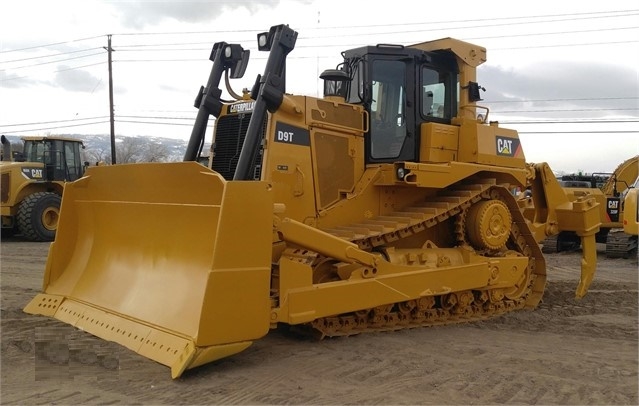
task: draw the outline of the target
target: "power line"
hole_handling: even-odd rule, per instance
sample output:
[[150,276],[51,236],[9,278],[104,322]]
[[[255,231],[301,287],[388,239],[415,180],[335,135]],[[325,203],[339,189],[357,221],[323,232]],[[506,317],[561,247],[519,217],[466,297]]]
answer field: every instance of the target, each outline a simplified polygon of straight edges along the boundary
[[[585,17],[583,18],[571,18],[551,20],[535,21],[527,21],[504,23],[497,23],[481,24],[470,26],[453,26],[438,28],[431,27],[433,23],[426,23],[398,24],[392,26],[400,26],[405,27],[413,25],[417,25],[428,24],[428,32],[439,31],[450,31],[466,29],[475,29],[500,27],[516,25],[518,26],[522,25],[539,24],[572,21],[578,21],[590,19],[601,18],[628,17],[638,15],[638,13],[616,16]],[[414,30],[400,30],[402,31],[379,32],[375,32],[375,34],[382,34],[386,35],[391,34],[397,34],[414,33]],[[350,29],[365,28],[369,29],[373,27],[377,28],[391,25],[376,25],[374,26],[352,26],[346,27]],[[345,34],[334,34],[336,35],[321,36],[324,38],[341,38]],[[368,31],[367,33],[357,34],[348,33],[350,37],[355,36],[367,36],[372,34]],[[522,19],[532,17],[514,17],[513,20]],[[308,37],[302,36],[298,39],[305,39]],[[345,28],[343,27],[335,27],[332,29]],[[476,22],[476,20],[471,21]]]
[[491,48],[491,52],[500,51],[504,51],[524,49],[530,49],[551,48],[574,47],[588,46],[588,47],[604,45],[616,45],[623,44],[638,43],[639,40],[630,40],[626,41],[617,41],[595,42],[578,43],[568,44],[539,45],[531,45],[523,47],[515,47],[501,48],[497,47]]
[[[540,19],[570,16],[569,20],[634,16],[639,10],[622,10],[605,12],[544,15],[517,17],[501,17],[490,21],[511,21],[525,19]],[[533,46],[502,48],[491,48],[491,51],[498,51],[518,49],[569,47],[634,43],[639,41],[630,40],[622,41],[573,44],[538,45]],[[605,31],[634,29],[639,27],[621,27],[619,28],[607,28],[588,30],[554,32],[546,33],[539,33],[517,34],[516,36],[528,36],[553,35],[571,33],[598,32]],[[425,23],[363,25],[347,27],[325,27],[315,28],[320,30],[346,28],[350,29],[379,27],[414,26],[429,24],[429,30],[434,23]],[[179,59],[122,59],[117,62],[196,62],[202,59],[183,58]],[[126,48],[135,47],[139,48],[161,46],[200,45],[206,43],[200,42],[191,43],[155,44],[143,44],[121,45],[122,51],[132,51]],[[147,35],[194,34],[228,32],[223,30],[216,31],[169,32],[147,33],[122,33],[116,35]],[[78,57],[45,62],[0,70],[21,69],[52,63],[57,63],[79,58],[94,56],[102,53],[95,53]],[[99,38],[103,36],[95,36],[68,41],[37,46],[2,52],[12,52],[20,50],[25,50]],[[138,49],[142,51],[154,51],[158,52],[165,51],[201,51],[208,50],[208,48],[191,48],[189,49]],[[320,44],[318,45],[301,45],[297,48],[315,48],[337,46],[344,47],[349,45],[339,44],[341,45]],[[290,59],[302,59],[334,57],[334,54],[308,57],[291,55]],[[438,24],[471,22],[477,20],[453,20],[436,22]],[[47,55],[43,56],[26,58],[2,62],[4,63],[50,57],[55,55]],[[92,48],[85,50],[57,54],[60,55],[81,52],[100,48]],[[257,30],[236,30],[235,33],[257,32]],[[495,24],[485,24],[471,28],[491,27]],[[401,31],[395,33],[415,33],[411,31]],[[549,22],[565,21],[566,19],[552,20]],[[370,32],[363,34],[350,34],[353,35],[371,35]],[[329,38],[332,36],[325,36],[322,38]],[[341,34],[333,37],[342,37]],[[510,24],[522,24],[512,22]],[[505,24],[496,24],[500,26]],[[20,76],[24,78],[29,76]]]
[[11,60],[4,61],[0,61],[0,63],[8,63],[19,62],[29,60],[45,58],[64,55],[77,53],[86,52],[94,50],[101,49],[100,47],[97,47],[93,48],[89,48],[81,50],[62,52],[54,54],[36,56]]
[[518,131],[518,134],[639,134],[639,131],[635,130],[623,131],[625,130],[603,130],[599,131]]
[[521,120],[519,121],[499,120],[499,124],[506,124],[511,125],[515,124],[520,125],[527,125],[531,124],[535,125],[546,124],[617,124],[621,123],[626,124],[632,124],[639,123],[639,120],[618,120],[612,119],[608,120],[604,119],[600,120],[585,119],[581,120],[578,119],[574,120]]
[[163,46],[173,46],[196,45],[207,45],[209,49],[212,45],[210,41],[204,42],[188,42],[176,43],[174,42],[170,43],[148,44],[137,44],[119,45],[117,49],[128,48],[138,48],[142,47]]
[[[540,45],[530,45],[518,47],[501,48],[497,47],[491,48],[491,52],[500,51],[508,51],[524,49],[543,48],[557,48],[568,47],[589,46],[589,47],[601,45],[624,44],[635,43],[639,42],[639,40],[630,40],[626,41],[617,41],[590,43],[570,44]],[[117,59],[116,62],[201,62],[202,58],[179,58],[177,59]],[[288,58],[288,60],[305,60],[321,58],[332,58],[338,56],[334,54],[313,55],[307,56],[295,55],[291,54]],[[266,60],[267,56],[257,56],[252,60]],[[316,45],[311,46],[306,46],[306,48],[326,47],[328,46]],[[353,44],[341,46],[343,48],[347,48],[357,46]],[[208,49],[201,49],[200,51],[204,51]],[[301,46],[300,48],[305,48],[305,46]]]
[[[491,21],[512,21],[509,23],[491,24],[453,28],[448,29],[496,27],[510,25],[565,22],[565,21],[609,18],[620,18],[638,15],[639,10],[548,15],[519,17],[506,17],[491,19]],[[133,52],[138,51],[207,51],[211,48],[193,49],[143,49],[160,46],[178,46],[208,44],[203,42],[189,42],[191,43],[153,44],[136,44],[119,46],[118,50]],[[606,109],[537,110],[516,110],[490,111],[494,114],[558,112],[619,111],[639,110],[635,108],[610,108]],[[347,27],[320,27],[316,30],[363,28],[370,28],[418,26],[426,24],[439,24],[473,22],[478,20],[458,20],[449,22],[396,24],[366,25]],[[604,45],[620,43],[635,43],[639,41],[633,40],[624,41],[578,44],[524,46],[511,48],[491,48],[491,50],[520,49],[557,47]],[[639,27],[622,27],[586,30],[522,34],[508,36],[530,36],[553,35],[571,33],[582,33],[634,29]],[[521,103],[539,101],[589,100],[597,101],[610,100],[630,100],[639,99],[634,98],[562,99],[509,101],[503,100],[485,103]],[[195,59],[123,59],[115,62],[201,62],[202,58]],[[230,31],[220,31],[145,33],[113,34],[123,36],[152,35],[206,34]],[[104,37],[102,36],[86,38],[7,51],[0,51],[2,53],[21,51]],[[140,116],[117,116],[123,118],[162,120],[192,120],[192,118],[174,117]],[[12,69],[22,69],[34,66],[60,62],[103,54],[99,53],[17,67]],[[85,50],[26,58],[9,61],[3,63],[22,61],[90,51],[98,48],[91,48]],[[513,124],[567,124],[580,123],[576,121],[558,121],[533,122],[512,121]],[[119,122],[161,125],[190,125],[190,124],[127,120],[118,120]],[[92,123],[70,124],[66,126],[31,130],[21,130],[17,132],[36,131],[88,125]],[[54,73],[105,64],[106,62],[97,63],[57,70]],[[590,120],[581,123],[636,123],[636,121],[600,121]],[[313,59],[321,57],[334,57],[337,55],[321,56],[301,56],[291,55],[290,59]],[[513,22],[521,19],[550,18],[560,18],[546,21]],[[339,45],[302,45],[297,48],[313,48],[335,46]],[[232,33],[254,33],[258,30],[237,30]],[[30,76],[21,76],[4,79],[2,81],[22,79]],[[416,33],[420,31],[414,29],[410,31],[399,31],[395,33]],[[43,122],[39,123],[31,123],[31,125],[52,124],[57,122]],[[355,35],[363,36],[374,34],[369,32]],[[342,37],[337,35],[322,38]],[[630,13],[612,15],[610,13]],[[446,28],[434,28],[434,30],[442,30]],[[10,126],[18,126],[27,124],[15,124]],[[257,57],[256,59],[266,59],[266,57]],[[563,19],[564,16],[576,17]],[[74,122],[64,120],[58,122]],[[393,32],[380,34],[387,35]],[[1,69],[3,71],[11,69]]]
[[65,44],[84,41],[103,37],[106,35],[100,35],[98,36],[88,37],[60,42],[45,44],[15,49],[10,50],[0,51],[0,54],[29,50],[34,49],[51,47],[52,46]]
[[[42,131],[56,129],[106,123],[111,121],[94,121],[87,123],[80,123],[78,122],[89,120],[98,120],[110,118],[109,116],[96,116],[92,117],[74,119],[34,122],[10,124],[6,124],[0,125],[1,132],[10,132],[14,133],[19,132]],[[153,120],[181,120],[194,121],[194,117],[171,117],[149,116],[141,116],[117,115],[116,122],[129,123],[152,124],[186,125],[193,125],[191,124],[144,121],[126,120],[122,120],[119,118],[155,119]],[[33,129],[12,129],[9,127],[18,127],[35,126],[49,124],[60,124],[62,123],[68,123],[68,124],[57,126],[50,126]]]
[[159,122],[142,121],[130,120],[118,120],[117,122],[129,123],[140,124],[162,125],[166,125],[185,126],[193,126],[193,124],[191,123],[179,123]]
[[[573,16],[569,20],[580,20],[585,19],[608,18],[633,16],[639,13],[639,10],[634,9],[632,10],[622,10],[614,11],[592,12],[557,14],[551,14],[531,16],[511,17],[503,17],[491,18],[491,21],[513,20],[530,19],[536,19]],[[374,27],[383,27],[428,25],[430,29],[433,24],[441,24],[477,22],[477,19],[466,19],[464,20],[434,21],[414,23],[382,24],[375,24]],[[311,29],[329,29],[331,30],[345,27],[333,26],[331,27],[308,27]],[[372,25],[354,25],[347,28],[370,28]],[[550,21],[540,21],[543,22],[567,21],[565,20],[552,20]],[[515,22],[511,24],[520,24],[520,22]],[[478,28],[476,27],[463,27],[466,28]],[[581,17],[583,16],[593,16],[591,17]],[[574,18],[576,15],[579,18]],[[492,25],[484,25],[487,26],[494,26]],[[607,14],[604,16],[601,14]]]
[[[547,23],[607,18],[631,17],[639,14],[639,10],[625,10],[561,14],[550,14],[531,16],[520,16],[491,18],[491,21],[513,21],[509,23],[485,24],[472,26],[433,28],[433,25],[452,24],[460,23],[477,22],[477,19],[436,21],[413,23],[353,25],[349,26],[310,27],[306,30],[318,30],[323,31],[339,29],[366,29],[370,31],[364,34],[348,34],[352,35],[371,35],[370,28],[393,27],[411,27],[427,25],[429,31],[492,27],[508,25],[516,25],[538,23]],[[111,35],[126,36],[184,35],[226,33],[230,30],[209,30],[207,31],[159,32],[127,33],[118,33]],[[9,50],[0,51],[0,54],[22,51],[78,42],[105,37],[107,34],[96,36],[76,39]],[[233,33],[257,33],[261,30],[249,29],[232,30]],[[621,28],[605,28],[597,31],[631,29],[637,27],[623,27]],[[414,29],[409,31],[386,32],[383,34],[404,33],[414,33]],[[343,37],[343,33],[332,36],[323,36],[324,38]],[[519,21],[517,20],[541,19],[543,21]],[[528,35],[554,35],[559,33],[535,34]],[[571,17],[558,19],[544,20],[557,17]]]
[[1,127],[27,126],[35,125],[52,124],[70,122],[101,119],[107,118],[109,116],[96,116],[94,117],[78,118],[74,119],[62,120],[49,121],[33,122],[28,123],[6,124],[0,126]]
[[119,63],[122,62],[201,62],[203,58],[191,58],[189,59],[118,59],[114,61]]
[[56,63],[79,59],[104,54],[104,52],[96,52],[98,53],[93,53],[88,55],[84,55],[80,56],[57,60],[44,62],[21,66],[4,69],[0,69],[0,71],[14,70],[28,68],[36,66],[40,66],[42,65]]
[[[595,29],[583,30],[565,31],[561,31],[538,33],[510,34],[509,33],[509,38],[521,37],[542,36],[573,34],[580,34],[584,33],[613,31],[632,30],[639,28],[639,26],[635,26],[631,27],[621,27],[611,28]],[[473,40],[481,40],[488,39],[501,38],[504,36],[487,36],[485,37],[473,37]]]
[[633,108],[603,108],[581,109],[564,109],[556,110],[558,109],[540,110],[507,110],[491,111],[491,113],[506,114],[537,113],[545,113],[578,112],[587,112],[610,111],[635,111],[639,110],[639,108],[635,107]]
[[515,100],[485,100],[482,102],[486,104],[501,103],[526,103],[530,102],[569,101],[592,101],[615,100],[639,100],[639,97],[633,97],[612,97],[590,98],[569,98],[547,99],[537,99]]
[[171,120],[193,120],[196,118],[194,117],[174,117],[152,116],[148,116],[126,115],[118,115],[118,117],[125,118],[147,119]]
[[[178,120],[193,121],[194,117],[166,116],[116,115],[116,123],[148,124],[151,125],[161,125],[192,126],[192,123],[168,122],[164,120]],[[7,124],[0,127],[5,132],[10,132],[14,133],[39,131],[99,124],[106,123],[110,121],[99,121],[87,123],[68,124],[61,126],[52,126],[34,129],[16,130],[4,129],[4,127],[13,127],[63,123],[72,123],[78,121],[103,119],[109,116],[96,116],[87,118],[13,124]],[[500,121],[500,124],[515,125],[565,124],[609,124],[613,123],[634,124],[639,123],[639,120],[607,120],[603,119],[599,120],[583,119],[585,120],[536,120],[514,121]],[[591,130],[585,131],[572,130],[568,131],[518,131],[519,134],[573,134],[582,133],[605,134],[637,133],[637,130]],[[129,120],[129,118],[137,119],[139,120]],[[161,120],[159,121],[148,121],[150,120]]]
[[[195,48],[165,48],[141,49],[162,46],[196,45],[200,43],[173,43],[171,44],[144,44],[120,45],[117,49],[127,52],[137,51],[142,52],[161,52],[210,51],[209,47]],[[508,47],[506,48],[492,47],[490,52],[497,51],[538,48],[556,48],[578,46],[597,46],[619,44],[629,44],[639,42],[639,40],[629,39],[630,40],[590,42],[557,44],[547,45],[529,45],[518,47]],[[586,30],[539,33],[529,33],[510,35],[509,38],[518,37],[528,37],[552,35],[578,34],[589,33],[598,33],[607,29],[593,29],[591,30]],[[309,49],[338,47],[342,49],[361,46],[361,43],[319,44],[311,44],[305,45],[302,43],[295,48],[298,49]],[[334,57],[334,53],[329,55],[315,55],[311,57],[305,56],[291,55],[290,59],[303,59],[321,57]],[[500,36],[490,36],[486,37],[469,38],[465,40],[503,38]],[[622,30],[638,29],[638,27],[627,27],[607,30],[613,31],[616,30]],[[258,57],[254,59],[266,59],[266,57]],[[184,59],[184,61],[192,61],[192,59]],[[413,42],[411,41],[399,41],[402,42]],[[128,48],[139,48],[137,49],[126,49]],[[148,61],[146,60],[135,60],[138,61]],[[373,35],[369,33],[363,35]],[[168,61],[177,61],[175,60],[165,60]],[[252,50],[252,47],[247,48]]]
[[[535,22],[520,22],[516,21],[508,24],[486,24],[482,25],[446,28],[433,28],[434,25],[477,22],[477,19],[438,21],[431,21],[415,23],[364,24],[360,25],[351,25],[347,27],[341,26],[330,26],[320,27],[314,26],[305,28],[308,31],[324,31],[348,28],[349,29],[366,29],[386,27],[428,26],[428,30],[434,30],[493,27],[507,25],[515,25],[531,23],[539,23],[560,22],[576,20],[624,17],[630,17],[639,14],[639,10],[626,10],[594,12],[558,14],[553,14],[530,16],[522,16],[491,18],[491,21],[538,19],[560,17],[572,17],[558,20],[546,20]],[[117,33],[112,35],[127,36],[143,36],[176,35],[211,34],[224,33],[257,33],[264,30],[248,29],[235,29],[231,30],[183,31],[169,32],[151,32],[129,33]],[[337,35],[334,37],[340,37],[343,35]]]
[[[491,48],[491,52],[500,51],[504,51],[539,48],[559,48],[566,47],[597,46],[619,44],[629,44],[639,42],[639,40],[632,40],[597,42],[590,42],[570,44],[536,45],[529,45],[517,47],[511,47],[503,48],[495,47]],[[202,58],[177,58],[173,59],[118,59],[117,62],[195,62],[202,61]],[[315,44],[313,45],[302,45],[297,47],[298,49],[323,48],[335,47],[348,48],[358,46],[360,44],[345,44],[335,45]],[[307,56],[291,54],[287,59],[294,60],[298,60],[322,58],[331,58],[337,56],[334,54],[328,54]],[[152,51],[161,52],[190,51],[209,51],[209,48],[193,48],[191,49],[141,49],[137,51],[146,52]],[[266,60],[267,56],[255,56],[252,60]],[[124,46],[122,51],[132,52]],[[542,34],[530,34],[533,35],[544,35]],[[592,30],[593,33],[599,30]],[[153,46],[151,43],[147,46]],[[248,49],[253,50],[250,46]]]
[[21,130],[12,130],[9,132],[14,133],[22,133],[29,132],[44,131],[56,129],[67,128],[78,127],[83,126],[94,125],[108,123],[110,122],[107,119],[106,121],[102,121],[87,123],[76,124],[72,124],[61,126],[57,126],[41,128],[37,128]]
[[[107,62],[105,61],[101,62],[90,64],[74,67],[72,67],[61,69],[56,70],[50,73],[57,73],[67,71],[75,70],[84,68],[89,67],[106,64]],[[22,76],[16,76],[4,78],[3,77],[2,81],[9,81],[23,79],[33,77],[29,75],[24,75]]]
[[[118,49],[126,51],[134,51],[126,48],[136,48],[136,50],[148,52],[155,51],[181,51],[186,50],[197,51],[210,49],[211,42],[173,42],[171,43],[143,44],[135,44],[119,45]],[[510,34],[508,38],[519,37],[527,37],[553,35],[577,34],[588,33],[599,33],[607,31],[617,31],[638,29],[639,26],[623,27],[596,29],[565,31],[545,32],[539,33],[539,32],[519,34]],[[296,48],[318,48],[334,46],[344,47],[344,43],[340,44],[325,44],[303,45],[296,46]],[[162,46],[176,47],[181,46],[190,46],[193,45],[205,45],[209,48],[181,48],[177,49],[173,48],[161,49],[139,49],[142,48],[148,48]],[[472,39],[486,39],[501,38],[504,36],[488,36],[484,37],[475,37]],[[411,33],[415,31],[406,31],[406,33]],[[635,42],[632,39],[627,42]],[[373,35],[371,34],[361,34],[364,35]]]
[[[594,130],[582,131],[577,130],[573,131],[517,131],[518,134],[638,134],[639,131],[635,130],[599,130],[601,131]],[[100,121],[88,123],[76,124],[72,124],[61,126],[46,127],[21,130],[11,130],[5,132],[16,133],[20,133],[42,131],[46,131],[55,129],[70,128],[91,125],[105,124],[110,122],[107,120],[103,121]],[[159,125],[164,126],[168,125],[175,126],[192,126],[192,123],[182,123],[160,122],[133,120],[116,120],[120,123],[126,123],[152,125]]]
[[[625,40],[621,41],[596,42],[584,43],[562,44],[528,46],[503,48],[495,47],[491,48],[491,52],[497,51],[538,48],[556,48],[578,46],[596,46],[601,45],[624,44],[637,43],[639,40]],[[118,46],[118,51],[125,52],[179,52],[210,51],[210,48],[169,48],[137,49],[126,49],[130,46]],[[332,47],[349,48],[359,46],[359,44],[332,44],[331,45],[323,44],[301,45],[296,47],[296,49],[304,49],[327,48]],[[290,58],[295,59],[300,59],[315,58],[319,56],[301,56],[291,55]],[[135,45],[139,47],[143,46],[148,47],[158,46],[153,44]],[[548,35],[546,34],[522,34],[522,36]],[[331,57],[336,55],[331,54],[329,55],[319,55],[321,57]],[[583,31],[586,32],[597,32],[598,30]],[[193,61],[193,59],[182,59],[185,61]],[[501,38],[499,37],[483,37],[486,38]],[[258,57],[253,59],[267,59]],[[165,60],[156,60],[160,62]],[[129,60],[120,60],[123,61],[131,61]]]
[[[127,46],[118,46],[118,51],[125,52],[174,52],[197,51],[210,51],[210,47],[206,48],[175,48],[145,49],[127,49]],[[150,46],[155,46],[153,45],[147,45]]]

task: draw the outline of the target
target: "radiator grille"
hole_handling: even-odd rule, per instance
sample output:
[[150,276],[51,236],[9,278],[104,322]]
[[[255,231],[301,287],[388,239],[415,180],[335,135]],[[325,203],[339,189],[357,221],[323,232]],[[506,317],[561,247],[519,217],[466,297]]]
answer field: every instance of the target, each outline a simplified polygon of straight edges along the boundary
[[[219,173],[227,180],[232,180],[234,175],[251,117],[250,113],[227,115],[217,118],[216,127],[215,142],[213,148],[213,156],[212,169]],[[252,166],[253,180],[260,180],[263,154],[263,141],[265,132],[266,122],[265,120],[260,132],[260,149],[256,156]]]

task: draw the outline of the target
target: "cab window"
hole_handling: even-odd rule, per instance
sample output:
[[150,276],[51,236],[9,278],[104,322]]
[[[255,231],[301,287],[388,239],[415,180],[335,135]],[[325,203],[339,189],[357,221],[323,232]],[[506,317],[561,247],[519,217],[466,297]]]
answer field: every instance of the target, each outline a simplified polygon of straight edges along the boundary
[[449,120],[451,117],[451,104],[449,100],[452,89],[447,89],[447,84],[450,83],[448,72],[441,73],[429,67],[423,67],[421,74],[422,91],[421,96],[421,114],[426,118],[445,119]]

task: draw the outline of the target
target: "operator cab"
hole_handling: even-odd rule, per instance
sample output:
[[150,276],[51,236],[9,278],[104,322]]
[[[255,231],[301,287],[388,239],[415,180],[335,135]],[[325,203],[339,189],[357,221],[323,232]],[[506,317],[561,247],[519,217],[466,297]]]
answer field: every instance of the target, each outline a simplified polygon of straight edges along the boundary
[[85,166],[82,161],[81,152],[81,148],[85,148],[80,140],[75,139],[38,137],[23,137],[24,145],[22,160],[29,162],[36,162],[43,163],[45,167],[45,179],[48,181],[74,181],[83,176]]
[[[366,156],[366,163],[384,163],[400,161],[419,161],[420,128],[422,123],[431,122],[450,124],[457,111],[459,74],[457,64],[453,55],[442,52],[429,52],[399,45],[379,45],[358,48],[344,52],[344,62],[341,68],[351,78],[342,84],[326,84],[324,89],[332,89],[333,93],[339,93],[349,103],[363,105],[369,114],[370,120],[369,132],[365,138]],[[337,75],[332,75],[331,79],[338,80]]]

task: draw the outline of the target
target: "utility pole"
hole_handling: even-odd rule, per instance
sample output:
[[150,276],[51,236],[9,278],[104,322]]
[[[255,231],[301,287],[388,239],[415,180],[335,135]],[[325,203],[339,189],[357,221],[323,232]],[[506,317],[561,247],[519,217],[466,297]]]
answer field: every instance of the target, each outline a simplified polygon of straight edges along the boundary
[[114,114],[113,91],[112,64],[112,54],[111,39],[112,35],[108,34],[108,44],[107,48],[108,54],[108,61],[109,83],[109,94],[110,116],[110,126],[111,148],[111,163],[116,164],[115,132],[114,127]]

